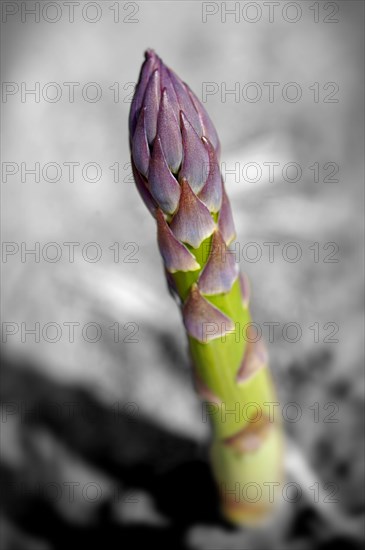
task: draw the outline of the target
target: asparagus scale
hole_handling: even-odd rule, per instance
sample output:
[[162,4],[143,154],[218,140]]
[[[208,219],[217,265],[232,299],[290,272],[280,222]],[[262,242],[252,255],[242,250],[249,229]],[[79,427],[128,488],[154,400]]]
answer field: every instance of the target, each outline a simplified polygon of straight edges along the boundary
[[273,491],[282,481],[282,436],[280,423],[271,413],[276,396],[268,366],[268,359],[264,344],[254,331],[249,311],[250,293],[247,277],[241,274],[230,247],[236,236],[231,208],[219,167],[220,145],[217,133],[204,107],[191,90],[152,50],[147,50],[131,106],[129,121],[130,143],[134,179],[143,201],[156,220],[158,245],[163,261],[169,290],[180,304],[184,324],[188,338],[196,389],[204,403],[205,418],[210,418],[213,430],[210,454],[212,468],[221,498],[222,513],[234,524],[252,524],[265,517],[274,504]]

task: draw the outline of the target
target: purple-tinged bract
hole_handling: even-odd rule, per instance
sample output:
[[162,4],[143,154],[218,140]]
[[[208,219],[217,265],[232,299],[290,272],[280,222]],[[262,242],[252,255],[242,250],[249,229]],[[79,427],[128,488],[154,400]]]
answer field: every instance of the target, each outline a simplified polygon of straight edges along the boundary
[[195,248],[198,248],[202,242],[212,234],[216,226],[208,209],[193,192],[187,180],[183,179],[181,186],[182,190],[178,210],[171,222],[171,228],[175,236],[181,241],[190,245]]
[[157,137],[154,143],[149,170],[148,179],[151,193],[164,212],[171,214],[175,211],[179,203],[180,193],[180,188],[179,184],[169,168],[163,152],[160,139]]
[[200,267],[195,258],[187,248],[175,237],[165,219],[164,215],[159,208],[156,215],[157,223],[159,248],[166,268],[169,273],[174,273],[178,271],[186,272],[189,271],[194,271],[200,268]]
[[178,119],[176,117],[172,104],[169,99],[167,89],[165,88],[162,93],[161,103],[158,118],[157,130],[162,146],[167,163],[172,172],[176,174],[178,172],[182,159],[182,138]]
[[145,106],[140,112],[137,123],[132,144],[132,154],[136,168],[145,176],[147,177],[148,170],[150,161],[150,154],[149,147],[146,134],[145,125]]
[[205,145],[208,152],[209,159],[208,172],[207,178],[203,188],[198,195],[211,212],[217,212],[220,210],[222,203],[222,192],[223,188],[222,183],[222,179],[216,155],[214,148],[207,138],[203,137],[202,140]]
[[180,116],[182,133],[183,153],[183,161],[179,176],[180,181],[185,178],[195,193],[198,193],[202,189],[207,178],[209,165],[209,156],[208,151],[203,142],[196,132],[183,111],[181,111]]
[[201,293],[207,295],[214,295],[229,292],[238,275],[238,267],[234,255],[228,249],[218,229],[213,233],[211,248],[208,260],[200,276],[198,285]]
[[207,343],[212,340],[219,338],[234,330],[234,325],[233,321],[203,297],[198,289],[197,285],[193,285],[189,295],[183,307],[183,316],[185,327],[189,335],[202,343]]

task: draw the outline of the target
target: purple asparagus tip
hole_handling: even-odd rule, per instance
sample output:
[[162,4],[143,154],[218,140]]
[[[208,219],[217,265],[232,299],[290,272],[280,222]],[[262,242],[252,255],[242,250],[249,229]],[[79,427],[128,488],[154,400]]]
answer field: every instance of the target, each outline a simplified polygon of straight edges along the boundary
[[[219,142],[216,130],[201,102],[185,83],[164,63],[152,49],[147,49],[131,105],[129,123],[133,172],[137,187],[146,205],[157,220],[159,247],[168,273],[203,270],[199,280],[199,292],[206,295],[228,292],[237,276],[237,267],[227,249],[235,235],[230,205],[225,193],[219,166]],[[205,267],[198,264],[189,247],[197,250],[204,241],[213,235],[210,257]]]
[[145,60],[142,66],[132,103],[130,111],[129,124],[132,155],[136,166],[145,175],[148,158],[146,150],[146,140],[151,150],[157,134],[160,138],[163,150],[168,166],[175,175],[181,170],[180,179],[185,176],[194,190],[199,191],[203,186],[207,175],[208,153],[201,140],[204,136],[211,143],[218,159],[220,146],[215,128],[203,106],[187,85],[170,69],[163,62],[152,49],[148,49],[145,54]]

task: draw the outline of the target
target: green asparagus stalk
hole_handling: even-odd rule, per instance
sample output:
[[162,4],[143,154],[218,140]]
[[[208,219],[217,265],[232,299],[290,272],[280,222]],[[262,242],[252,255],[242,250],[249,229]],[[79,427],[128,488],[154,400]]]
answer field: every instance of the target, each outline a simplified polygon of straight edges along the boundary
[[272,413],[276,398],[263,342],[258,338],[251,322],[249,307],[250,295],[247,277],[240,274],[230,246],[236,237],[231,209],[219,168],[220,145],[216,131],[204,107],[190,89],[153,51],[149,50],[141,70],[131,107],[129,123],[131,155],[134,178],[141,197],[156,220],[158,245],[162,256],[169,289],[180,305],[189,343],[196,388],[205,403],[205,415],[211,419],[213,430],[210,455],[213,472],[221,495],[222,512],[229,521],[238,524],[253,524],[266,517],[273,504],[272,490],[282,482],[282,437],[280,424]]

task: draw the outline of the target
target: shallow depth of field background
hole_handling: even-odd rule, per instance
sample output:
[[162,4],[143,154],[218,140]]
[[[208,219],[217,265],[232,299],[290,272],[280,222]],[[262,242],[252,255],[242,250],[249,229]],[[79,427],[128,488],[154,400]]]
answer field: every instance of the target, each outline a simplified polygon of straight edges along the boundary
[[[52,24],[44,19],[55,18],[54,6],[36,23],[31,15],[22,23],[19,11],[2,24],[2,82],[15,94],[4,97],[2,105],[3,169],[17,172],[2,179],[2,239],[9,254],[3,260],[2,326],[3,336],[1,469],[4,483],[2,543],[4,550],[65,548],[70,542],[85,547],[154,543],[158,548],[293,550],[334,548],[335,541],[353,549],[363,540],[363,245],[363,2],[296,2],[294,9],[281,2],[271,23],[264,3],[258,22],[246,22],[241,12],[223,22],[221,2],[209,4],[217,13],[202,21],[202,2],[96,2],[102,18],[93,24],[81,16],[86,3],[81,1],[70,24],[68,7],[59,1],[60,20]],[[226,184],[235,216],[241,268],[251,277],[252,312],[266,339],[288,435],[287,479],[303,492],[295,503],[286,503],[285,513],[276,524],[257,530],[232,530],[219,518],[205,454],[210,432],[193,389],[184,333],[178,309],[168,294],[157,249],[154,223],[137,193],[130,176],[127,124],[132,89],[147,47],[152,47],[190,86],[200,98],[207,81],[217,93],[208,96],[205,105],[218,130],[222,146],[222,160],[231,171],[238,162],[241,176],[226,175]],[[98,84],[102,96],[95,103],[84,98],[81,90],[92,81]],[[284,99],[281,92],[292,81],[303,94],[296,103]],[[261,86],[262,98],[255,102],[246,101],[255,91],[244,86],[251,81]],[[298,163],[303,174],[296,183],[292,172],[282,172],[286,163]],[[22,102],[21,91],[40,83],[39,103],[29,94]],[[21,243],[29,249],[39,246],[41,257],[21,256]],[[40,181],[22,171],[21,162],[27,170],[40,162]],[[241,172],[253,161],[263,170],[257,182],[253,171]],[[282,331],[288,322],[300,327],[301,337]],[[92,168],[83,174],[86,163],[97,163],[101,172],[97,182]],[[266,162],[280,162],[270,182]],[[55,89],[46,85],[51,82],[58,84],[62,97],[51,103]],[[76,82],[74,102],[69,101],[67,82]],[[278,82],[272,103],[265,82]],[[222,96],[237,83],[241,97]],[[303,13],[296,23],[286,22],[299,7]],[[59,262],[50,261],[57,251],[46,243],[58,243]],[[26,332],[39,322],[40,338]],[[69,162],[76,162],[74,181],[69,177]],[[41,173],[48,162],[59,164],[58,177],[54,167]],[[334,102],[324,102],[332,90],[338,86]],[[73,263],[66,243],[76,243]],[[292,242],[302,255],[296,263],[288,260],[296,254]],[[89,20],[95,17],[95,7],[83,12]],[[94,262],[96,249],[87,243],[97,243],[101,257]],[[36,2],[6,3],[33,8]],[[268,242],[277,243],[271,262]],[[268,323],[277,323],[270,342]],[[315,181],[313,165],[319,166],[319,181]],[[328,182],[334,164],[340,167]],[[96,88],[85,87],[92,99]],[[114,20],[119,4],[119,23]]]

